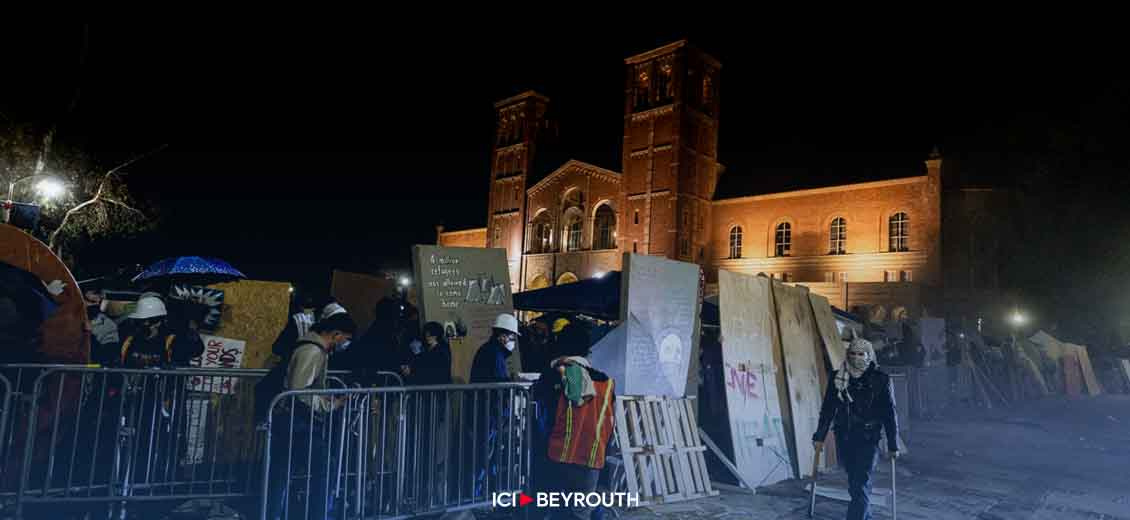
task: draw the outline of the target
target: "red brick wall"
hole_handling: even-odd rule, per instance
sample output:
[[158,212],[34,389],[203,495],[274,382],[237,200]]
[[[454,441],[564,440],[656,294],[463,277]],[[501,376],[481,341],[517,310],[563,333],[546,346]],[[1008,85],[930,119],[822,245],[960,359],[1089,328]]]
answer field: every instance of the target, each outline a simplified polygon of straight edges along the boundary
[[482,248],[486,246],[486,228],[478,228],[469,230],[448,232],[441,233],[439,239],[439,245],[446,247],[471,247]]

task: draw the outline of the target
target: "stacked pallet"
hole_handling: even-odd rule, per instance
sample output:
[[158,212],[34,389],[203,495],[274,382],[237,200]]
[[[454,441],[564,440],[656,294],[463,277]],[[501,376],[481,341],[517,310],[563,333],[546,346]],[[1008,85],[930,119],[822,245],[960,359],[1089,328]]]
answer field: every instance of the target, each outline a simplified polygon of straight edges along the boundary
[[676,398],[653,396],[618,396],[615,405],[617,438],[621,449],[622,462],[627,482],[627,491],[638,495],[640,506],[675,502],[718,495],[711,484],[704,456],[706,448],[701,441],[695,416],[693,398]]

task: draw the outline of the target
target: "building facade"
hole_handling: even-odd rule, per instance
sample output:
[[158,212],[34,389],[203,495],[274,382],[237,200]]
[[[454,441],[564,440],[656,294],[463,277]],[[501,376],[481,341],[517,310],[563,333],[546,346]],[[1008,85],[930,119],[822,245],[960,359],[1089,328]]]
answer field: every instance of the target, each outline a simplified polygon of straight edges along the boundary
[[870,312],[921,314],[925,304],[923,287],[941,287],[941,157],[935,153],[925,161],[925,174],[914,172],[904,178],[788,192],[719,199],[715,195],[722,169],[718,160],[718,131],[720,62],[683,41],[627,58],[621,172],[613,171],[572,159],[543,172],[534,172],[550,99],[531,91],[496,103],[497,131],[491,168],[487,228],[437,233],[440,246],[506,248],[515,292],[577,281],[619,269],[623,252],[654,255],[703,265],[709,293],[720,269],[770,276],[808,286],[842,308]]

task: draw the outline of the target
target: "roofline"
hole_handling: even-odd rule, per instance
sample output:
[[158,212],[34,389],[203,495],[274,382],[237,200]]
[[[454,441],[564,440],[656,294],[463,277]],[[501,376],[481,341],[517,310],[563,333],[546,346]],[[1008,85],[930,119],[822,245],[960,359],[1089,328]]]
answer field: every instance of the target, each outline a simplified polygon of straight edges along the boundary
[[691,44],[685,38],[660,47],[638,54],[629,57],[625,59],[625,64],[633,64],[640,63],[671,52],[684,47],[695,50],[702,58],[718,69],[722,67],[720,62],[714,57]]
[[532,98],[548,103],[550,101],[548,97],[533,90],[528,90],[513,96],[499,101],[494,104],[495,109],[500,108],[506,105],[512,104],[525,99]]
[[900,178],[888,180],[867,182],[785,192],[715,200],[713,205],[723,205],[795,197],[868,189],[880,188],[911,184],[924,183],[928,181],[928,175]]
[[488,227],[482,227],[480,228],[475,228],[463,230],[451,231],[446,231],[439,233],[442,235],[458,235],[469,234],[477,232],[486,232]]
[[602,174],[613,177],[619,181],[621,174],[617,172],[574,159],[570,159],[561,166],[551,172],[538,182],[526,190],[528,194],[540,189],[552,179],[572,166],[576,167],[582,170],[587,170],[591,173],[595,173]]

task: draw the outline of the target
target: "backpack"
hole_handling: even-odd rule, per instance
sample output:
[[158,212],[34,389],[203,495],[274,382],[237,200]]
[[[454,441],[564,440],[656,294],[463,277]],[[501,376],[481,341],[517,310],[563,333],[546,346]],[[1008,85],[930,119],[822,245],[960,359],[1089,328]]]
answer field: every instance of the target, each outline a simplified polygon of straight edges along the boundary
[[[254,415],[256,423],[265,421],[270,412],[269,408],[272,400],[285,390],[285,381],[289,366],[290,357],[288,356],[272,367],[266,375],[255,384],[255,396]],[[300,340],[291,351],[291,354],[300,347],[306,344],[321,345],[309,340]]]

